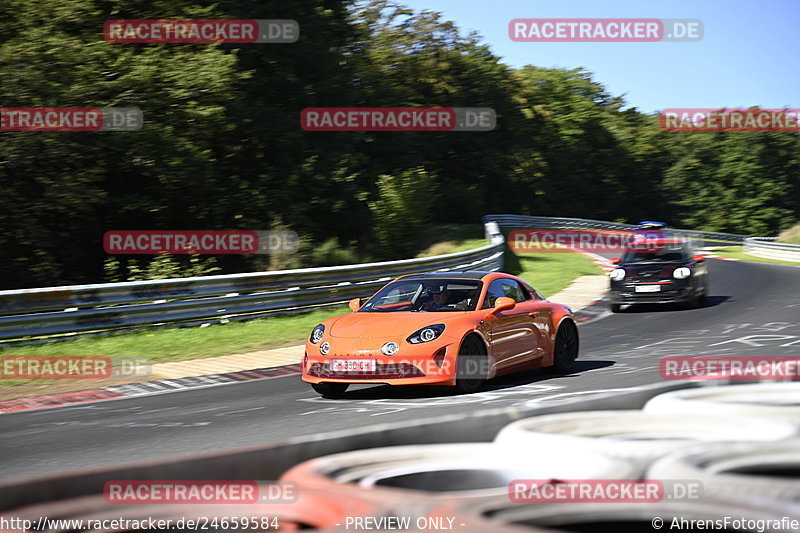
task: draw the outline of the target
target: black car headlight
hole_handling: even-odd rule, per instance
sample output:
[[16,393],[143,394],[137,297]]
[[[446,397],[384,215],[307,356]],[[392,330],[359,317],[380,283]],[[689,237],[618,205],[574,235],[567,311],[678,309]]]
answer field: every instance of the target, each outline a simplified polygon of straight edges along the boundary
[[325,329],[324,325],[320,324],[313,329],[309,341],[313,344],[317,344],[322,340]]
[[445,328],[445,324],[436,324],[424,327],[417,331],[407,338],[407,342],[414,344],[428,342],[432,341],[439,337],[443,332]]

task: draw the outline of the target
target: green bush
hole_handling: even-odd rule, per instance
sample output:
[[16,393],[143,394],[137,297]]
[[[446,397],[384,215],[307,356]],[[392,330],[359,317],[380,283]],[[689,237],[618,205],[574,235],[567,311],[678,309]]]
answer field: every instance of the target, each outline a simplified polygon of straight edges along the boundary
[[378,198],[368,204],[374,218],[374,230],[377,240],[379,252],[383,258],[410,257],[418,250],[419,237],[429,218],[431,207],[436,197],[435,190],[434,177],[423,168],[419,167],[401,172],[396,175],[382,175],[377,179]]
[[111,282],[152,280],[203,276],[212,274],[222,269],[216,266],[216,258],[212,257],[202,260],[198,254],[190,254],[187,259],[182,260],[173,255],[167,254],[159,254],[158,256],[140,266],[139,261],[135,259],[127,260],[124,264],[115,257],[110,257],[105,260],[104,266],[106,281]]
[[342,246],[335,237],[326,240],[312,250],[311,255],[312,263],[316,266],[333,266],[349,264],[353,264],[361,262],[357,253],[354,249]]

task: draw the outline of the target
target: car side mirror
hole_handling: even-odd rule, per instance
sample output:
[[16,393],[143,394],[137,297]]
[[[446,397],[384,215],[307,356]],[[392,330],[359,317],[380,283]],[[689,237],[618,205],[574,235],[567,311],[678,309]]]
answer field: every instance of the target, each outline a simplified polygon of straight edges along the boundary
[[509,310],[514,308],[516,304],[515,300],[511,298],[505,297],[500,297],[496,299],[495,304],[491,313],[495,314],[505,310]]
[[693,259],[697,262],[701,262],[705,260],[706,258],[706,256],[702,254],[697,254],[699,255],[695,255]]
[[355,299],[351,299],[348,303],[349,308],[354,312],[358,311],[360,309],[361,305],[361,298],[353,298]]
[[619,256],[614,258],[611,258],[610,261],[613,264],[619,264],[620,260]]

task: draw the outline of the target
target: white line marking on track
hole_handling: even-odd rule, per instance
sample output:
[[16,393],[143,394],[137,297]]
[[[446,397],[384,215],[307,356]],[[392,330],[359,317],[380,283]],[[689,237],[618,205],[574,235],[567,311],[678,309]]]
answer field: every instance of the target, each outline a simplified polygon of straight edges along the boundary
[[265,406],[261,406],[263,407],[259,407],[253,408],[240,410],[230,411],[214,414],[213,416],[224,416],[236,413],[240,413],[253,411],[262,410],[268,408]]

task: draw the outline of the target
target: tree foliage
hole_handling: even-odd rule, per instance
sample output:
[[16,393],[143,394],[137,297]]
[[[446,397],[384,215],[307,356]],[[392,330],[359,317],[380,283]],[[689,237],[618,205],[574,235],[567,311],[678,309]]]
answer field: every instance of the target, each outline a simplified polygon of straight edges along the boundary
[[[475,34],[466,34],[435,11],[413,11],[389,0],[221,0],[214,4],[195,0],[5,0],[0,26],[0,107],[136,106],[143,110],[146,126],[137,133],[68,133],[0,132],[0,284],[6,288],[103,281],[105,260],[101,236],[110,229],[295,229],[302,237],[301,253],[293,257],[218,256],[222,273],[281,267],[298,267],[364,258],[397,259],[414,252],[417,231],[424,223],[475,222],[488,211],[619,220],[662,219],[676,226],[745,233],[775,234],[800,216],[800,141],[795,134],[685,134],[661,132],[656,117],[629,107],[583,69],[510,68]],[[109,44],[102,39],[102,24],[110,18],[139,19],[198,18],[297,19],[302,31],[298,43],[274,45],[194,44],[189,45]],[[298,123],[302,108],[333,106],[493,107],[498,127],[492,132],[305,132]]]

